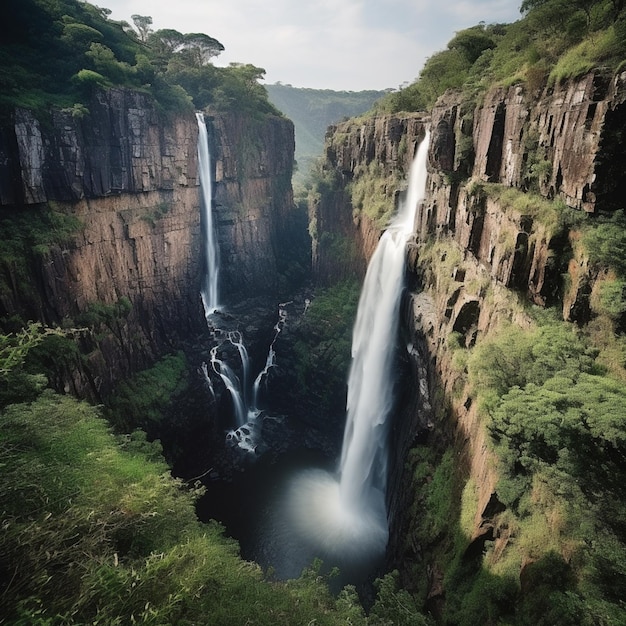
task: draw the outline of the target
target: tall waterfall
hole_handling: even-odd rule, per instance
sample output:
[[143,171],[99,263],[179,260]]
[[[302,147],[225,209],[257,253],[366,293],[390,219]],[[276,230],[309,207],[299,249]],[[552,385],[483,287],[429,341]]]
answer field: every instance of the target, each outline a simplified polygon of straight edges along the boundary
[[348,384],[347,415],[340,465],[339,480],[323,470],[309,470],[291,483],[287,513],[304,541],[317,545],[317,555],[346,562],[353,565],[359,561],[375,560],[384,554],[388,536],[385,496],[387,472],[387,433],[393,401],[394,374],[392,365],[397,344],[400,299],[404,285],[405,255],[406,244],[413,231],[416,211],[425,194],[427,172],[426,167],[429,139],[428,131],[418,150],[410,171],[407,192],[397,215],[381,238],[369,264],[360,298],[353,335],[352,360]]
[[406,243],[413,231],[417,206],[423,200],[426,182],[426,161],[429,139],[428,133],[420,146],[410,169],[407,194],[394,220],[382,236],[369,263],[360,297],[352,341],[352,360],[348,382],[347,417],[340,466],[340,496],[344,506],[353,511],[358,511],[368,506],[373,491],[384,492],[387,471],[386,436],[388,420],[394,401],[393,392],[394,382],[393,361],[399,322],[399,307],[404,281]]
[[212,173],[207,131],[204,116],[200,111],[196,115],[199,130],[198,145],[198,160],[201,195],[202,226],[204,249],[204,273],[201,286],[201,295],[205,313],[207,318],[219,308],[218,295],[219,262],[219,250],[213,222],[212,203]]

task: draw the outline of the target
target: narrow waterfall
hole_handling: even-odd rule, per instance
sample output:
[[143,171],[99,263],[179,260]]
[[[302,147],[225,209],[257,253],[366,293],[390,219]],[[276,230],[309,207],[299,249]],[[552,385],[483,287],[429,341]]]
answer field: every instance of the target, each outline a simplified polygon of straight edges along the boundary
[[386,435],[388,420],[394,401],[393,389],[394,385],[393,361],[399,322],[399,305],[404,283],[406,242],[413,232],[416,210],[424,196],[426,181],[426,162],[429,139],[428,133],[421,144],[410,169],[407,194],[394,220],[382,236],[369,263],[360,297],[352,341],[352,361],[348,380],[347,417],[340,466],[340,497],[344,506],[355,513],[369,506],[372,495],[378,492],[384,494],[387,470]]
[[213,222],[212,201],[212,173],[207,131],[204,116],[201,112],[196,112],[199,131],[197,151],[201,194],[201,226],[203,235],[204,251],[204,272],[201,287],[201,296],[205,313],[207,320],[212,313],[219,309],[218,294],[219,262],[219,250]]
[[231,368],[223,361],[217,357],[218,345],[211,349],[211,363],[214,372],[219,375],[230,394],[233,402],[236,424],[237,427],[241,427],[246,423],[247,411],[242,397],[240,381]]
[[250,408],[250,412],[254,414],[259,412],[259,393],[263,380],[266,379],[270,369],[275,366],[275,355],[274,345],[287,319],[287,313],[284,307],[292,302],[278,304],[278,320],[273,328],[275,332],[273,339],[270,344],[264,368],[260,372],[254,382],[252,394],[252,402]]
[[240,357],[242,369],[241,393],[243,402],[246,407],[249,405],[248,396],[248,384],[250,364],[249,361],[249,356],[246,348],[243,342],[243,338],[241,332],[237,331],[230,331],[228,334],[228,341],[237,348]]
[[348,384],[347,417],[338,478],[322,470],[310,470],[298,476],[291,484],[287,505],[287,514],[302,540],[316,546],[316,555],[341,561],[351,567],[360,562],[373,562],[384,554],[388,536],[388,528],[385,497],[387,477],[387,433],[394,400],[394,382],[393,361],[397,344],[400,299],[404,285],[405,257],[406,244],[413,231],[416,211],[425,194],[429,137],[428,131],[411,166],[407,192],[397,215],[381,238],[369,265],[360,298],[353,335],[352,360]]

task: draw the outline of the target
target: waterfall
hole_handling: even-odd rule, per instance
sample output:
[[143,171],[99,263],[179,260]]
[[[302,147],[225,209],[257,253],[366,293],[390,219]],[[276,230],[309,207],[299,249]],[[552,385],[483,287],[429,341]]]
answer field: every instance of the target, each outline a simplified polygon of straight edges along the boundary
[[213,371],[220,376],[225,386],[230,393],[234,407],[236,424],[239,428],[244,425],[246,421],[247,413],[242,397],[240,384],[239,380],[231,368],[224,362],[217,357],[218,346],[216,346],[210,351]]
[[287,313],[284,307],[292,302],[278,304],[278,320],[273,329],[275,333],[269,347],[265,365],[255,380],[253,387],[252,402],[250,412],[258,413],[259,409],[259,392],[262,382],[267,376],[269,371],[275,364],[275,354],[274,345],[287,319]]
[[353,333],[352,360],[348,383],[347,414],[338,478],[322,470],[310,470],[298,476],[291,484],[288,496],[286,513],[302,541],[317,546],[317,555],[354,566],[359,563],[371,563],[382,557],[387,543],[388,529],[385,495],[387,474],[387,433],[394,401],[394,377],[393,364],[397,342],[400,302],[404,281],[406,244],[413,231],[417,208],[425,194],[429,137],[428,131],[419,148],[410,170],[408,188],[397,215],[381,238],[369,264],[361,294]]
[[340,467],[340,499],[348,510],[357,511],[369,505],[370,498],[375,491],[384,493],[387,467],[386,438],[388,420],[394,401],[393,393],[394,381],[393,363],[399,322],[399,307],[404,281],[406,242],[413,232],[416,210],[425,193],[426,175],[426,161],[429,138],[428,133],[420,146],[410,169],[407,193],[397,215],[381,238],[369,263],[360,297],[352,341],[352,361],[348,380],[347,415]]
[[201,223],[204,247],[204,273],[201,286],[201,296],[205,313],[206,319],[219,308],[218,299],[219,251],[213,222],[212,205],[212,174],[207,130],[202,112],[196,112],[199,131],[198,142],[198,161],[201,196],[201,213],[202,219]]
[[[285,307],[292,302],[278,304],[278,319],[273,328],[274,334],[269,346],[265,364],[250,387],[250,360],[241,332],[237,330],[225,331],[217,330],[217,334],[221,336],[221,343],[211,348],[211,367],[214,373],[219,376],[232,399],[235,422],[234,428],[228,431],[226,439],[247,451],[254,452],[261,440],[261,432],[262,420],[257,419],[263,414],[259,406],[259,398],[261,386],[267,378],[269,371],[276,363],[275,343],[286,322],[287,314]],[[218,358],[218,349],[227,342],[236,348],[241,362],[241,379],[235,372],[223,359]],[[215,392],[212,385],[207,364],[203,362],[200,371],[211,394],[215,400]]]
[[264,368],[260,372],[254,382],[253,388],[252,401],[250,412],[254,413],[258,412],[259,394],[260,388],[264,378],[266,378],[269,371],[275,364],[275,352],[272,345],[270,345]]
[[246,348],[243,342],[243,338],[240,331],[230,331],[228,334],[228,341],[238,349],[242,366],[242,382],[241,386],[244,406],[248,406],[248,390],[249,368],[250,368],[249,361],[249,356]]

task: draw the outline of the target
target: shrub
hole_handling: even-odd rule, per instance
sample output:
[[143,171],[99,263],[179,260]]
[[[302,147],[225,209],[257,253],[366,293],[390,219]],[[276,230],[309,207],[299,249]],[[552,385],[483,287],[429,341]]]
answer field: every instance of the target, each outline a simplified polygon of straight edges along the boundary
[[345,593],[336,601],[319,575],[310,575],[285,584],[266,582],[258,565],[240,560],[236,542],[223,536],[223,530],[215,521],[204,525],[197,521],[193,504],[198,492],[169,477],[165,464],[150,451],[151,461],[145,455],[147,443],[135,437],[120,448],[93,406],[47,391],[31,404],[15,404],[0,413],[0,497],[3,504],[3,531],[0,535],[0,575],[11,583],[3,590],[3,619],[12,624],[189,624],[194,623],[284,625],[297,623],[362,624],[366,622],[353,594]]
[[183,353],[179,352],[173,355],[166,355],[152,367],[136,374],[129,379],[120,383],[106,401],[105,415],[110,422],[119,432],[130,432],[135,429],[139,428],[153,432],[163,420],[165,413],[178,396],[184,393],[188,384],[187,362]]
[[626,278],[626,219],[622,211],[618,211],[615,215],[594,225],[589,225],[583,232],[582,241],[590,261],[597,268],[612,268],[621,278]]

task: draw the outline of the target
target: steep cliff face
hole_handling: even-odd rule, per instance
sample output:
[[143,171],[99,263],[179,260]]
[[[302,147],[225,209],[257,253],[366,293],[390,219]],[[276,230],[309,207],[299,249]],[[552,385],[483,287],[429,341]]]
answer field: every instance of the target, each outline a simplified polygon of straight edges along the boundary
[[375,169],[373,176],[376,180],[374,188],[365,190],[365,202],[371,199],[392,207],[396,204],[403,176],[408,172],[416,147],[424,136],[423,114],[415,114],[401,118],[390,116],[352,120],[329,128],[326,139],[326,163],[322,171],[324,192],[315,197],[310,207],[311,220],[318,235],[314,242],[313,261],[318,279],[325,281],[336,280],[346,276],[363,274],[370,258],[376,247],[384,221],[377,220],[377,215],[356,205],[352,185],[356,180],[372,175],[371,168]]
[[[198,127],[194,115],[163,115],[149,97],[127,90],[115,89],[94,94],[88,113],[77,117],[66,111],[53,111],[45,123],[34,118],[28,110],[15,111],[14,124],[1,132],[0,186],[1,214],[7,227],[24,218],[31,225],[52,215],[72,218],[74,226],[57,237],[52,229],[44,245],[19,232],[27,259],[4,255],[0,315],[76,327],[98,312],[108,328],[103,338],[83,337],[88,358],[73,382],[78,393],[98,398],[110,385],[184,340],[204,331],[205,325],[199,294],[202,263],[197,152]],[[236,116],[213,117],[211,151],[215,153],[217,229],[222,249],[225,301],[276,292],[276,249],[288,225],[292,202],[290,181],[293,150],[293,126],[286,119],[268,118],[249,129],[245,120]]]
[[[470,118],[462,115],[463,105],[458,95],[443,96],[432,112],[433,141],[430,184],[431,200],[420,215],[416,228],[421,240],[435,233],[446,232],[488,270],[493,280],[525,293],[537,304],[554,303],[561,276],[568,269],[553,263],[567,245],[566,212],[541,211],[542,199],[560,201],[565,206],[590,213],[610,213],[620,207],[621,172],[626,164],[626,149],[616,138],[620,136],[626,114],[626,72],[611,80],[599,74],[591,74],[562,86],[544,90],[540,97],[525,92],[521,86],[492,90]],[[588,298],[589,275],[582,259],[578,268],[570,267],[571,286],[564,298],[564,319],[577,319],[577,312],[588,308],[581,300]],[[509,193],[507,198],[498,184],[505,188],[535,191],[530,202],[523,206]],[[452,182],[470,160],[471,181],[461,184]],[[467,137],[471,136],[472,150],[463,149]]]
[[215,210],[223,270],[222,290],[227,301],[254,296],[276,294],[279,272],[284,266],[293,240],[298,238],[291,183],[295,145],[293,124],[285,118],[267,117],[261,120],[246,118],[239,115],[219,115],[212,119],[215,171]]
[[[428,191],[415,223],[415,241],[410,245],[407,263],[410,290],[403,303],[404,324],[412,365],[412,396],[404,399],[405,409],[394,429],[395,468],[390,478],[391,553],[406,569],[424,560],[415,530],[417,523],[408,512],[411,497],[402,486],[412,479],[403,464],[409,445],[427,438],[434,445],[452,445],[461,470],[475,488],[476,508],[469,532],[470,552],[481,553],[486,540],[495,542],[495,552],[503,550],[511,534],[504,528],[494,528],[494,515],[503,509],[496,496],[497,467],[475,404],[454,360],[454,346],[470,347],[504,321],[526,328],[532,324],[522,304],[526,300],[542,306],[563,303],[563,319],[577,319],[576,312],[584,309],[594,278],[585,259],[574,256],[571,247],[576,236],[576,213],[610,213],[620,206],[617,199],[624,194],[623,178],[615,175],[626,166],[626,148],[614,138],[623,132],[626,110],[626,73],[610,80],[592,73],[579,80],[535,94],[526,93],[521,86],[492,90],[477,107],[451,92],[443,96],[432,111]],[[334,172],[337,185],[330,198],[349,196],[349,184],[368,174],[364,165],[377,155],[384,167],[395,166],[406,172],[412,149],[401,160],[390,146],[414,146],[423,134],[422,121],[400,116],[338,126],[327,140],[326,171]],[[348,236],[352,206],[347,202],[340,218],[322,210],[317,224]],[[442,597],[442,573],[429,564],[427,596],[433,608]],[[351,234],[365,259],[369,250],[355,220]],[[370,223],[372,242],[380,230]],[[393,129],[403,129],[396,138]],[[570,281],[561,279],[569,271]],[[376,128],[385,130],[377,137]]]

